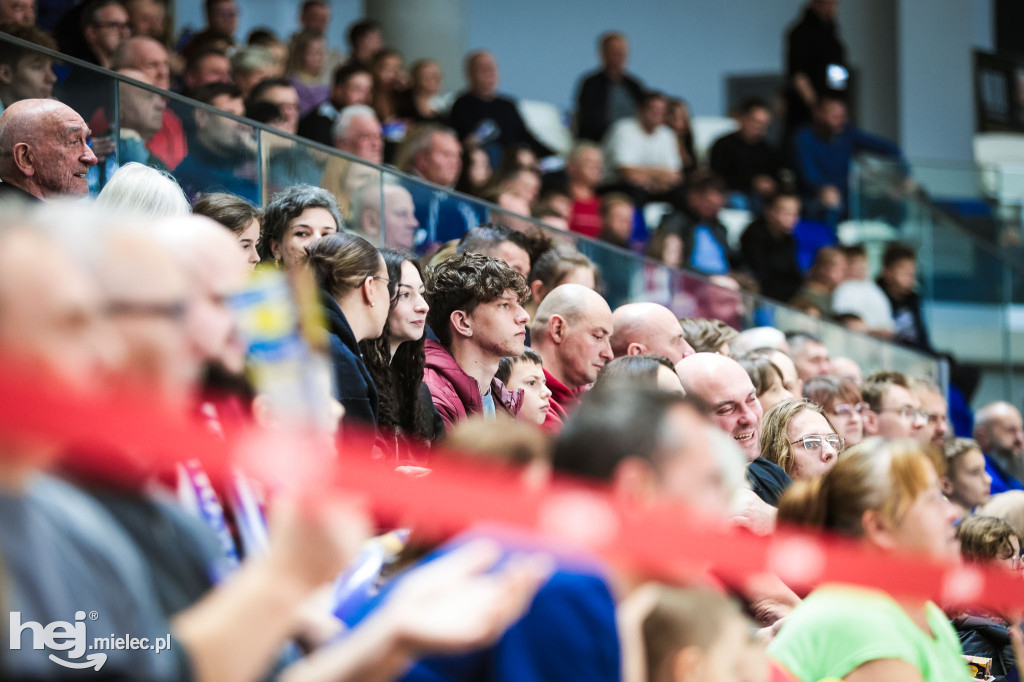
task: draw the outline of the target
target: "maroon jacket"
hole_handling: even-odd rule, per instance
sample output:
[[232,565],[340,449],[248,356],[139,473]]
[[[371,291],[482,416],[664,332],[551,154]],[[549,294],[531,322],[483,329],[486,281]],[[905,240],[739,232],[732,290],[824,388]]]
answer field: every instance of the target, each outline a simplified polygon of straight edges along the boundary
[[[470,415],[483,413],[482,399],[477,382],[459,367],[454,357],[438,342],[428,339],[425,343],[425,355],[426,359],[423,380],[430,392],[435,406],[447,428],[453,427],[457,422],[465,419]],[[522,389],[512,392],[508,391],[500,380],[494,378],[491,383],[491,392],[495,399],[495,410],[503,409],[515,418],[522,405],[523,393]]]

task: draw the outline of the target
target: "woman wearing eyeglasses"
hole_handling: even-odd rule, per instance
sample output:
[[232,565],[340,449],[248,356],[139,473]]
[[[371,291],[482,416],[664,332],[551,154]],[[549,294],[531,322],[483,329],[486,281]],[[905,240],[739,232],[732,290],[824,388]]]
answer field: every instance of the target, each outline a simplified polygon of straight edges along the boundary
[[844,438],[838,434],[820,406],[805,400],[787,400],[777,404],[763,416],[760,440],[762,458],[779,466],[795,481],[817,479],[824,475],[836,462],[844,447]]
[[814,377],[805,382],[803,392],[805,398],[821,406],[835,427],[837,432],[844,438],[847,447],[857,444],[864,438],[864,414],[870,407],[864,402],[860,390],[852,380],[825,375]]
[[329,234],[316,241],[308,250],[308,261],[320,290],[320,297],[329,334],[330,352],[335,378],[335,397],[344,406],[347,416],[376,426],[378,420],[379,400],[377,388],[360,352],[359,342],[377,338],[382,334],[390,309],[389,281],[385,261],[375,247],[362,237],[345,232]]
[[[941,609],[930,601],[897,600],[882,591],[831,584],[818,587],[793,610],[768,648],[769,655],[802,682],[834,678],[852,682],[944,682],[969,678],[957,634]],[[837,464],[818,480],[795,482],[780,500],[778,521],[841,534],[860,540],[864,545],[878,551],[912,553],[935,561],[958,562],[959,544],[953,523],[957,515],[952,505],[943,497],[932,461],[918,442],[909,440],[886,441],[873,437],[843,453]]]

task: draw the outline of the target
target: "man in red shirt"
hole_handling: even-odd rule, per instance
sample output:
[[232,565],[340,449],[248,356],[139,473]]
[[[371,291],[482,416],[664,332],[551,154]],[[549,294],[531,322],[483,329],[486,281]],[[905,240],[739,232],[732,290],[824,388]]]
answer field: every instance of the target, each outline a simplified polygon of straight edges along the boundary
[[576,284],[564,284],[553,289],[541,303],[531,326],[531,346],[543,359],[546,383],[552,394],[545,427],[554,431],[559,430],[567,415],[577,404],[582,391],[596,380],[598,373],[613,357],[610,341],[613,329],[612,312],[603,297],[589,288]]

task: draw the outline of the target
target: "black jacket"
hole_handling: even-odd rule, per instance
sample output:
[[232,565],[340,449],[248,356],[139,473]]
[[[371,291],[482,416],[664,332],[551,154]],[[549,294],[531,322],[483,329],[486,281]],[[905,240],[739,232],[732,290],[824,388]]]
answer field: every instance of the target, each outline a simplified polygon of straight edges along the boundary
[[740,248],[743,260],[757,281],[764,296],[782,302],[790,301],[803,284],[804,278],[797,264],[797,246],[794,237],[790,234],[777,238],[770,233],[763,217],[757,219],[746,228],[740,239]]
[[329,334],[330,351],[335,381],[335,396],[345,408],[345,417],[358,420],[374,427],[377,423],[379,403],[378,391],[364,362],[354,334],[342,311],[334,299],[325,291],[321,290],[320,295]]
[[935,353],[925,324],[921,307],[921,299],[919,293],[913,292],[897,299],[888,289],[883,279],[879,278],[876,282],[888,298],[892,308],[893,318],[895,325],[895,342],[931,354]]
[[552,155],[553,151],[533,136],[520,115],[514,101],[501,95],[496,95],[492,100],[484,100],[469,92],[464,92],[453,103],[449,116],[449,124],[456,132],[460,140],[464,140],[476,131],[484,121],[492,121],[496,128],[494,138],[488,141],[495,143],[504,149],[520,144],[527,144],[540,157]]
[[0,180],[0,202],[22,202],[32,204],[40,203],[43,201],[35,196],[10,183]]
[[992,674],[997,682],[1001,682],[1017,666],[1010,641],[1008,627],[998,622],[981,616],[961,615],[952,620],[965,655],[992,658]]
[[[576,124],[578,138],[600,142],[613,122],[607,119],[607,105],[611,81],[603,70],[599,70],[586,76],[581,82],[577,95]],[[644,89],[641,82],[628,74],[623,74],[622,85],[631,95],[637,104],[640,100]]]

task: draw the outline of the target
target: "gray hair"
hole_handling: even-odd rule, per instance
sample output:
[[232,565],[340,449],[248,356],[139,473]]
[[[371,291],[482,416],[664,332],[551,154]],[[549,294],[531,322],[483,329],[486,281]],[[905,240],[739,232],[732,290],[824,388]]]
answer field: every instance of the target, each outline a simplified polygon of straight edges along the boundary
[[260,68],[276,67],[277,62],[276,58],[270,50],[263,46],[249,46],[235,53],[231,58],[231,66],[234,73],[247,73]]
[[325,189],[307,184],[297,184],[284,189],[274,195],[264,210],[263,215],[260,246],[261,257],[270,261],[274,260],[270,250],[270,241],[280,242],[288,223],[310,208],[322,208],[328,211],[334,219],[339,232],[346,228],[334,196]]
[[136,162],[129,162],[120,168],[113,174],[97,197],[96,204],[102,208],[141,218],[157,218],[191,214],[190,205],[183,191],[175,179],[167,173]]
[[332,140],[336,142],[347,137],[350,128],[354,120],[358,118],[366,118],[374,121],[378,121],[378,117],[373,109],[366,105],[359,104],[357,105],[351,105],[341,110],[334,120],[332,126]]

